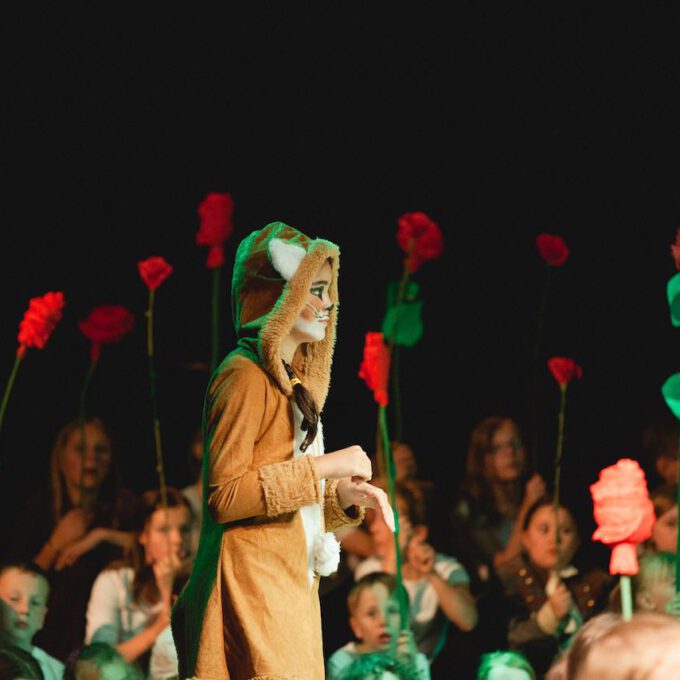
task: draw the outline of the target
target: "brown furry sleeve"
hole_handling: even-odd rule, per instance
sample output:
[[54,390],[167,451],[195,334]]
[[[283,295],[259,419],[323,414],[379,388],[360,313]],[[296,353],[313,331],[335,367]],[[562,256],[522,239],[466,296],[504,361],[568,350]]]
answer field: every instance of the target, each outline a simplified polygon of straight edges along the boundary
[[217,523],[227,523],[258,516],[274,516],[320,501],[320,485],[313,465],[308,457],[276,463],[257,468],[252,457],[262,422],[263,405],[266,401],[267,378],[259,368],[249,361],[225,370],[215,378],[210,388],[207,409],[208,466],[207,473],[208,507]]
[[337,485],[340,480],[326,480],[324,498],[324,509],[325,531],[330,532],[346,526],[357,526],[364,520],[364,509],[357,506],[351,506],[345,511],[340,505],[337,495]]

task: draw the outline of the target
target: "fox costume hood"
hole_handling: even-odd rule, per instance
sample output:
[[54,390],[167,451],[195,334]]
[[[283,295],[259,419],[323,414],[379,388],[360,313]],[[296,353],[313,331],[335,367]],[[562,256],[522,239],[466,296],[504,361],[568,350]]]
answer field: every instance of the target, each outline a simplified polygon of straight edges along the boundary
[[339,247],[328,241],[310,238],[285,223],[275,222],[248,235],[237,248],[232,283],[232,313],[238,341],[236,349],[227,356],[211,379],[204,404],[203,515],[200,543],[190,579],[173,608],[172,628],[179,659],[180,678],[246,680],[323,680],[324,672],[318,592],[319,576],[331,573],[337,566],[339,546],[330,531],[362,521],[360,511],[349,515],[337,503],[337,480],[319,480],[312,457],[324,454],[321,424],[308,450],[301,452],[302,418],[293,398],[293,386],[282,362],[280,347],[306,303],[315,274],[328,261],[333,272],[327,290],[333,304],[323,340],[299,345],[291,366],[321,411],[328,392],[337,318]]

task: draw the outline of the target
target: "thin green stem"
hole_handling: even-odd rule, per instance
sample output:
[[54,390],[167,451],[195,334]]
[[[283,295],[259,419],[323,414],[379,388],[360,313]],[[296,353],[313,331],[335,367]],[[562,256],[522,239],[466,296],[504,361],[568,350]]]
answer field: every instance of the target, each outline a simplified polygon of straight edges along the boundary
[[534,472],[537,471],[538,461],[538,426],[539,380],[543,363],[540,358],[543,334],[545,311],[547,303],[551,279],[552,266],[546,264],[546,273],[538,312],[536,334],[533,357],[531,395],[531,417],[532,437],[530,453],[532,468]]
[[396,498],[396,488],[395,481],[396,475],[395,466],[391,450],[389,433],[388,432],[385,407],[379,406],[379,420],[381,428],[384,452],[387,465],[387,473],[390,502],[393,510],[395,526],[394,537],[396,560],[396,578],[399,597],[401,629],[406,630],[409,625],[409,604],[403,587],[402,566],[402,557],[399,539],[400,528],[399,521],[399,513],[397,509]]
[[211,353],[210,373],[212,374],[217,366],[218,358],[218,352],[220,343],[219,310],[220,274],[221,267],[214,267],[213,272],[212,301],[212,330]]
[[632,596],[630,576],[625,575],[621,575],[620,578],[621,600],[622,604],[622,617],[624,621],[631,621],[633,613]]
[[20,364],[23,358],[23,351],[20,350],[17,354],[7,383],[0,407],[0,428],[1,430],[10,394],[12,390],[18,370]]
[[567,385],[560,385],[560,407],[558,417],[558,428],[556,450],[554,462],[554,480],[553,507],[555,512],[556,526],[556,540],[558,547],[561,542],[561,536],[560,525],[558,519],[558,512],[560,501],[560,487],[561,469],[563,453],[564,431]]
[[154,440],[156,456],[156,469],[159,479],[159,485],[162,505],[165,512],[167,524],[168,513],[167,490],[161,440],[160,422],[158,413],[156,381],[156,374],[154,356],[153,329],[153,315],[155,296],[155,291],[150,288],[149,295],[149,306],[146,314],[147,318],[147,350],[149,369],[150,387]]

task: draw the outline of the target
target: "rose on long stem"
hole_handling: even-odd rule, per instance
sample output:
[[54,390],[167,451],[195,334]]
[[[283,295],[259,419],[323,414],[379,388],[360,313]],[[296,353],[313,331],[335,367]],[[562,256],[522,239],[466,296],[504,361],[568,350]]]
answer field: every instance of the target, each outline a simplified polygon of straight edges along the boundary
[[394,536],[396,563],[396,577],[399,601],[401,630],[408,629],[408,618],[409,606],[403,586],[402,567],[402,557],[399,539],[400,530],[399,515],[396,502],[396,471],[391,449],[386,417],[386,410],[385,406],[379,406],[379,420],[382,436],[383,449],[386,463],[388,486],[390,501],[393,511],[395,527]]
[[156,457],[156,469],[159,479],[159,485],[161,497],[161,503],[166,515],[167,521],[167,489],[162,449],[160,423],[158,412],[156,382],[156,374],[154,354],[153,329],[153,313],[155,297],[155,289],[150,288],[148,309],[146,313],[147,321],[147,353],[149,369],[150,389],[153,426]]
[[[399,385],[398,346],[396,346],[396,339],[399,315],[395,316],[395,324],[388,345],[388,351],[391,361],[391,381],[393,402],[395,402],[395,427],[397,434],[397,440],[401,440],[402,434],[401,409],[401,403]],[[376,443],[378,470],[380,474],[384,474],[387,467],[385,457],[385,453],[382,441],[380,418],[379,413],[376,431]],[[394,305],[398,309],[404,300],[411,272],[405,264],[402,273]],[[411,255],[415,244],[411,238],[406,252],[407,256],[406,262]]]

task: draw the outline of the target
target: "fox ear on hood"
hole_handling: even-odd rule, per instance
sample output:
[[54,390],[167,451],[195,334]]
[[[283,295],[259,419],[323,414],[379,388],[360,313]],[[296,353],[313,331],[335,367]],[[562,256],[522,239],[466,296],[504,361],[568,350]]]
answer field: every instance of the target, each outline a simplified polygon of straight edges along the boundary
[[290,281],[296,272],[300,263],[306,254],[305,249],[300,246],[290,243],[278,238],[272,238],[268,245],[269,253],[272,265],[276,270],[286,281]]

